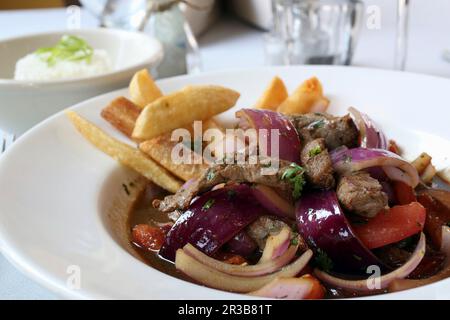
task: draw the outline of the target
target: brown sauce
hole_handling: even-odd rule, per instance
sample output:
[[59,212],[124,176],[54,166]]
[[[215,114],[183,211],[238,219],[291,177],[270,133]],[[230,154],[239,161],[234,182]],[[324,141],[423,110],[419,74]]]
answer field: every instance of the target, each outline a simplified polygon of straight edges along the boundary
[[[153,207],[151,203],[154,199],[161,199],[168,194],[168,193],[151,183],[147,187],[143,195],[139,199],[133,209],[129,214],[128,223],[128,227],[130,231],[135,226],[139,224],[148,224],[152,226],[158,226],[172,222],[168,217],[166,213],[163,213]],[[143,249],[134,244],[136,251],[143,260],[151,267],[176,278],[191,282],[195,282],[176,269],[173,263],[159,257],[156,252]],[[363,293],[359,292],[353,292],[324,285],[327,291],[324,298],[329,299],[333,299],[352,298],[387,293],[387,290],[378,290],[371,292],[367,292]]]
[[[166,214],[161,212],[153,207],[151,203],[153,199],[161,199],[168,194],[167,192],[150,183],[141,198],[137,202],[132,211],[130,212],[128,222],[128,227],[130,231],[135,225],[142,224],[147,224],[155,226],[171,222],[168,218]],[[176,269],[173,263],[164,259],[160,258],[156,252],[142,249],[135,245],[134,246],[139,256],[150,266],[162,272],[180,279],[187,280],[188,278]]]

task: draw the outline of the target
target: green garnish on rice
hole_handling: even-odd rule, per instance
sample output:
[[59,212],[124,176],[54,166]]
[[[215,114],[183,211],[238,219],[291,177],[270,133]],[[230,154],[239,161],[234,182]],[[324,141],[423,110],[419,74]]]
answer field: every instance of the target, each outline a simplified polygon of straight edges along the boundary
[[67,61],[80,61],[84,60],[88,63],[90,63],[93,53],[93,49],[85,40],[75,36],[69,35],[64,35],[61,39],[55,46],[51,47],[45,47],[37,49],[34,53],[37,55],[50,66],[54,66],[58,61],[66,60]]

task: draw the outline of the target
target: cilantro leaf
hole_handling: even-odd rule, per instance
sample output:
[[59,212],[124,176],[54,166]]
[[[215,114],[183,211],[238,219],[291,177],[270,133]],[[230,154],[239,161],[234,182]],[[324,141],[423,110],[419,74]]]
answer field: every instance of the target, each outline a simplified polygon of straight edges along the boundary
[[309,151],[309,156],[312,157],[313,157],[320,154],[322,151],[321,147],[319,146],[317,146],[315,147],[310,150]]
[[319,249],[316,252],[316,256],[314,260],[315,265],[320,269],[326,272],[328,272],[332,270],[334,266],[334,264],[333,262],[323,250]]
[[214,199],[209,199],[202,207],[202,211],[206,211],[210,209],[213,205],[215,201]]
[[302,167],[294,163],[291,163],[288,169],[285,170],[281,177],[281,180],[285,180],[289,181],[293,188],[292,195],[295,200],[299,199],[303,191],[304,186],[306,183],[304,175],[305,171]]

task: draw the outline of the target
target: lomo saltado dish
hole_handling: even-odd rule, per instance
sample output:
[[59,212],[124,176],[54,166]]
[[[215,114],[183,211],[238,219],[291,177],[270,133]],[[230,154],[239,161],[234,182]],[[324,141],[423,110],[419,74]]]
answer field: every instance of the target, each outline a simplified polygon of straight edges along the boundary
[[[102,117],[136,144],[137,148],[116,140],[73,111],[67,111],[67,115],[81,134],[95,146],[148,179],[139,187],[137,199],[129,216],[129,238],[139,255],[151,266],[176,277],[212,288],[269,298],[314,299],[362,296],[400,291],[436,282],[449,277],[450,231],[450,193],[436,187],[435,180],[447,183],[450,179],[447,169],[437,172],[430,156],[425,152],[412,162],[406,161],[394,140],[389,140],[368,115],[352,107],[344,117],[326,113],[329,103],[317,78],[307,79],[290,96],[282,80],[276,76],[253,107],[237,110],[235,130],[226,130],[213,117],[233,107],[239,98],[237,91],[219,86],[189,86],[179,91],[164,95],[145,69],[135,74],[130,84],[130,99],[118,97],[102,110]],[[136,185],[123,183],[123,192],[128,194]]]

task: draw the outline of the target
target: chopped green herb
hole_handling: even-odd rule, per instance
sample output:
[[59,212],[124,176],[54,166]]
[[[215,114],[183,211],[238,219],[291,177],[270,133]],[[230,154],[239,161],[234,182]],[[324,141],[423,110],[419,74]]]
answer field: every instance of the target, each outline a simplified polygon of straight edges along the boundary
[[130,193],[127,185],[123,183],[122,186],[127,195],[130,195]]
[[332,270],[334,265],[333,262],[323,250],[319,249],[318,249],[316,253],[316,256],[314,261],[317,267],[322,270],[326,272],[328,272]]
[[290,244],[294,246],[298,245],[299,243],[298,233],[296,233],[294,232],[291,239]]
[[214,199],[209,199],[202,207],[202,211],[206,211],[210,209],[213,205],[215,201]]
[[313,129],[317,129],[323,127],[325,123],[325,120],[322,119],[314,122],[310,125]]
[[281,180],[288,180],[291,184],[293,187],[292,195],[295,200],[299,199],[302,193],[304,186],[306,182],[304,177],[305,169],[300,166],[294,163],[291,163],[288,169],[285,170],[281,178]]
[[213,170],[208,170],[207,176],[206,177],[207,181],[210,181],[214,179],[216,174],[215,173]]
[[78,37],[69,35],[64,35],[61,39],[55,46],[51,47],[46,47],[38,49],[35,52],[42,60],[46,62],[48,66],[53,66],[59,61],[67,60],[68,61],[79,61],[84,60],[90,64],[93,54],[93,48],[84,40]]
[[315,147],[310,150],[309,151],[309,156],[312,157],[313,157],[320,154],[322,151],[321,147],[319,146],[317,146]]

